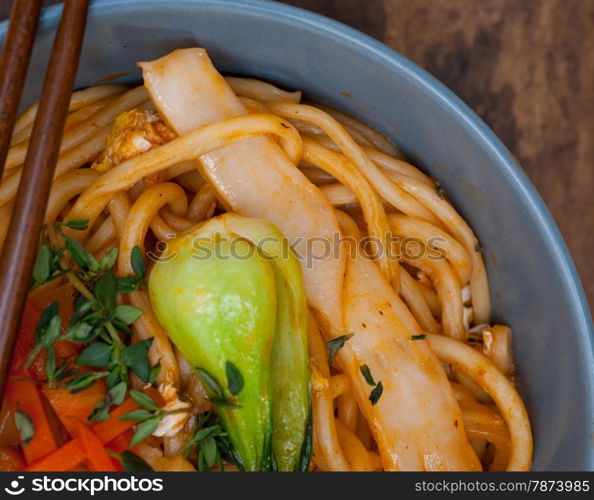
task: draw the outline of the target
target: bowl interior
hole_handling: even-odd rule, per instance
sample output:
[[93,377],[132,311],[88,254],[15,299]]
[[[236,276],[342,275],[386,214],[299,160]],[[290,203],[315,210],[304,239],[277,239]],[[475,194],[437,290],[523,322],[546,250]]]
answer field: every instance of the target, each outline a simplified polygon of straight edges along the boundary
[[[513,327],[519,390],[527,403],[535,437],[534,470],[594,470],[594,400],[591,320],[573,264],[549,214],[524,173],[487,127],[447,89],[407,60],[360,33],[319,16],[271,2],[224,0],[215,1],[97,0],[92,5],[77,84],[80,88],[95,83],[109,75],[120,75],[119,81],[139,81],[136,61],[155,59],[176,48],[204,46],[222,72],[258,76],[291,88],[304,89],[308,97],[331,105],[360,118],[391,138],[416,162],[440,181],[450,198],[476,231],[481,242],[489,272],[495,319]],[[37,99],[60,8],[51,8],[44,14],[23,99],[28,104]]]

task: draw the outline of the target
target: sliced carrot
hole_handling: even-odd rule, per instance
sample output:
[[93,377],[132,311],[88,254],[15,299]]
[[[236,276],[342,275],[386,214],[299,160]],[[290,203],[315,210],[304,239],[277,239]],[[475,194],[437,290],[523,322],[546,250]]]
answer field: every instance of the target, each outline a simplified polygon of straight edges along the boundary
[[72,394],[69,389],[61,387],[54,387],[50,388],[46,386],[42,387],[42,391],[62,423],[71,435],[75,434],[75,429],[73,423],[73,418],[83,421],[87,420],[96,404],[100,402],[105,396],[105,385],[102,379],[85,390]]
[[[72,469],[84,461],[86,456],[82,441],[78,436],[60,448],[30,464],[26,471],[67,471]],[[110,413],[110,418],[102,422],[98,422],[92,426],[92,430],[100,439],[103,444],[112,442],[121,435],[128,432],[136,422],[128,421],[120,421],[119,417],[138,408],[138,406],[132,399],[128,399]]]
[[135,422],[131,421],[120,421],[119,417],[132,411],[138,409],[138,405],[131,399],[126,399],[123,403],[111,412],[109,419],[97,423],[93,425],[93,431],[99,435],[103,443],[107,443],[134,426]]
[[86,456],[86,461],[90,470],[94,471],[103,472],[116,471],[117,469],[107,453],[104,444],[98,435],[93,431],[87,427],[84,423],[77,419],[73,418],[77,436],[81,440]]
[[120,453],[126,450],[130,449],[130,445],[133,434],[132,430],[129,429],[117,437],[106,444],[106,448],[107,448],[115,452]]
[[26,463],[23,456],[19,451],[13,448],[12,447],[0,447],[0,471],[21,471],[26,467]]
[[29,464],[25,471],[68,471],[74,468],[83,462],[86,458],[86,454],[81,439],[76,438],[70,441],[58,449],[48,454]]
[[44,375],[44,361],[36,359],[34,363],[27,370],[23,369],[27,359],[36,342],[35,336],[35,332],[42,309],[37,305],[35,301],[29,298],[26,302],[20,326],[11,361],[10,376],[28,377],[38,375]]
[[57,448],[57,444],[54,436],[52,432],[50,423],[45,412],[41,393],[34,383],[27,381],[9,380],[6,387],[6,396],[10,409],[14,413],[17,409],[27,414],[33,422],[34,428],[34,435],[30,442],[26,444],[22,444],[24,454],[28,463],[32,462],[38,458],[43,456]]

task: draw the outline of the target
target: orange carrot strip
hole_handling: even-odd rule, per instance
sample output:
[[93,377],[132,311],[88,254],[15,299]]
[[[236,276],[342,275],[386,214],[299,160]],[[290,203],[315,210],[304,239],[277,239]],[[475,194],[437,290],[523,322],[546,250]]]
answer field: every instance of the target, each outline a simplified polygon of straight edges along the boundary
[[[68,471],[75,467],[87,459],[84,445],[80,437],[76,437],[58,449],[29,464],[27,471]],[[111,442],[119,436],[132,428],[135,422],[117,420],[120,416],[130,412],[138,408],[138,406],[132,399],[127,399],[118,407],[111,412],[108,420],[94,424],[91,428],[93,433],[97,435],[100,440],[104,445]]]
[[138,406],[132,399],[126,399],[122,404],[111,412],[109,419],[97,423],[92,426],[93,430],[101,439],[103,443],[108,443],[127,430],[134,426],[135,422],[129,421],[120,421],[119,417],[132,411],[138,408]]
[[96,404],[100,402],[104,397],[105,393],[105,385],[103,381],[99,380],[90,387],[82,391],[72,394],[68,388],[56,387],[51,388],[44,386],[42,391],[62,423],[71,435],[75,435],[75,428],[73,424],[73,418],[83,421],[87,420]]
[[25,471],[67,471],[72,469],[84,461],[86,457],[85,451],[81,439],[77,438],[70,441],[58,449],[29,464]]
[[26,381],[9,380],[7,384],[6,397],[10,408],[13,413],[17,410],[24,412],[31,418],[34,426],[34,436],[28,444],[22,444],[23,451],[28,464],[52,451],[58,447],[45,411],[39,390],[33,383]]
[[86,461],[90,470],[102,472],[116,471],[117,469],[106,452],[104,444],[98,435],[90,429],[82,422],[79,420],[73,419],[78,438],[81,440],[86,457]]

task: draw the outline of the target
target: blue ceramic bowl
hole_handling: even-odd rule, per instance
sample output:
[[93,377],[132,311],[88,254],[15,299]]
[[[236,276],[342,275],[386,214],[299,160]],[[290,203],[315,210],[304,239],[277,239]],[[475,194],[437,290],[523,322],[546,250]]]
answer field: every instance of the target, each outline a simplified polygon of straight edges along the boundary
[[[178,47],[205,46],[221,71],[257,76],[274,81],[287,87],[305,90],[308,96],[356,116],[388,136],[444,185],[455,205],[471,223],[483,245],[490,278],[495,319],[513,327],[519,389],[526,402],[532,421],[535,440],[534,470],[594,470],[594,372],[592,323],[580,283],[565,245],[547,209],[519,165],[486,125],[447,88],[403,57],[378,42],[337,22],[274,2],[246,0],[94,0],[76,86],[87,86],[110,74],[132,71],[122,78],[127,81],[139,80],[136,61],[155,59]],[[37,98],[60,11],[58,7],[45,10],[25,92],[25,100],[28,104]],[[0,26],[0,36],[4,36],[6,26]]]

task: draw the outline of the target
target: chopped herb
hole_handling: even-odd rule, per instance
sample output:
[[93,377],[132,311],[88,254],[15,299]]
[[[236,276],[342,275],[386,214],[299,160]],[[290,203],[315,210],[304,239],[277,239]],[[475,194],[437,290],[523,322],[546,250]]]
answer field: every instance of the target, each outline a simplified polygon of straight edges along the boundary
[[136,454],[128,450],[118,453],[108,449],[106,449],[107,453],[111,456],[117,459],[121,462],[122,468],[126,471],[140,472],[153,471],[150,465],[144,460]]
[[53,255],[49,246],[47,245],[43,245],[40,250],[35,261],[32,274],[33,280],[33,288],[34,288],[48,281],[48,279],[51,273],[51,263]]
[[130,393],[131,398],[135,401],[138,405],[147,410],[154,411],[158,410],[159,408],[155,401],[148,395],[139,391],[131,390]]
[[88,227],[89,220],[79,219],[77,220],[72,220],[65,223],[63,222],[58,224],[69,228],[75,230],[83,231],[87,229]]
[[118,248],[112,248],[101,260],[98,267],[102,270],[107,270],[112,269],[116,262],[118,254]]
[[224,398],[223,390],[221,386],[214,376],[210,374],[205,370],[199,367],[196,370],[200,376],[201,380],[206,387],[216,398],[220,399]]
[[419,334],[417,335],[412,335],[410,339],[414,341],[418,340],[422,340],[426,339],[426,335],[424,334]]
[[376,384],[373,378],[369,368],[367,364],[364,364],[360,366],[360,370],[367,383],[371,386],[375,386]]
[[151,418],[154,416],[153,412],[143,409],[138,409],[128,413],[119,417],[119,420],[131,421],[142,422]]
[[349,334],[340,336],[333,339],[326,344],[327,348],[329,352],[328,364],[332,364],[338,352],[345,344],[347,340],[354,336],[354,332]]
[[153,386],[155,386],[161,370],[160,362],[156,362],[158,363],[156,364],[150,368],[148,376],[148,383]]
[[163,416],[155,416],[146,420],[138,425],[130,443],[130,447],[134,447],[136,445],[141,442],[150,435],[156,430],[162,417]]
[[197,425],[192,435],[185,445],[184,454],[186,459],[195,448],[197,452],[197,466],[200,471],[208,471],[218,464],[219,470],[223,470],[223,460],[233,463],[235,463],[242,471],[243,467],[238,455],[233,448],[227,435],[224,431],[221,425],[218,417],[211,419],[211,414],[208,412],[199,416]]
[[140,247],[136,245],[132,250],[131,255],[131,265],[136,275],[143,279],[146,274],[146,265],[144,261]]
[[132,306],[126,305],[118,305],[115,310],[115,315],[114,319],[119,320],[127,326],[132,324],[143,315],[143,311],[139,309]]
[[34,424],[30,416],[26,413],[22,411],[17,409],[14,415],[15,423],[21,439],[23,445],[27,445],[33,438],[35,434],[35,429]]
[[482,253],[483,249],[481,245],[477,242],[475,245],[474,250],[476,253]]
[[102,371],[100,372],[86,372],[66,382],[65,386],[68,387],[73,394],[81,391],[93,385],[96,381],[109,375],[109,371]]
[[102,342],[96,342],[90,344],[87,348],[83,350],[76,360],[75,363],[80,366],[85,366],[99,368],[106,367],[110,361],[111,355],[111,346]]
[[443,199],[444,197],[444,190],[440,183],[438,182],[436,182],[435,187],[435,192],[440,199]]
[[372,405],[376,405],[380,398],[383,392],[383,386],[381,381],[379,381],[375,387],[371,392],[369,396],[369,399]]
[[226,371],[228,382],[228,386],[229,390],[232,395],[238,395],[244,387],[244,380],[242,375],[238,368],[230,361],[226,361]]

